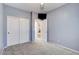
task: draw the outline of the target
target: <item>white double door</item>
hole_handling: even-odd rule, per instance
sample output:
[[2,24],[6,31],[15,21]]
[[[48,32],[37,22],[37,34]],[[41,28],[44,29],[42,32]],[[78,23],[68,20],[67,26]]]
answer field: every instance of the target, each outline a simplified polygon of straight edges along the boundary
[[7,16],[7,46],[9,46],[21,43],[28,42],[29,42],[29,24],[30,26],[29,21],[31,20],[24,18],[11,16]]

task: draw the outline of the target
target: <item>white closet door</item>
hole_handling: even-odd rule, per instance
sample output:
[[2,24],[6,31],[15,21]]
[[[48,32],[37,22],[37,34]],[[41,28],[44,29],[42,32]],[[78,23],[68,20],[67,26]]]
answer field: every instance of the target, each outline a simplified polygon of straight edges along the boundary
[[19,18],[11,16],[7,16],[7,46],[9,46],[14,45],[19,43]]
[[29,42],[29,26],[30,28],[29,21],[31,20],[24,18],[20,18],[20,43]]

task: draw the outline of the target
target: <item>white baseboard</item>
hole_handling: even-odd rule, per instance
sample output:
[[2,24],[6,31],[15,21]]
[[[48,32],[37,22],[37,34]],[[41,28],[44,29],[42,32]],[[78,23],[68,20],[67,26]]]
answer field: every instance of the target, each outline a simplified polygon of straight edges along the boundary
[[[74,53],[79,54],[79,51],[69,48],[57,43],[52,43],[60,47],[70,51]],[[53,42],[48,42],[51,43]]]
[[60,46],[60,47],[73,52],[74,53],[79,54],[79,51],[69,48],[59,44],[56,44]]

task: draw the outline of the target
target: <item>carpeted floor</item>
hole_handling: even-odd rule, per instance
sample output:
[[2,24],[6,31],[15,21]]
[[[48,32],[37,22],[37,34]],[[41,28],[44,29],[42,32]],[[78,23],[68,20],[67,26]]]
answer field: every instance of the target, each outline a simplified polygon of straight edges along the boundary
[[34,43],[31,42],[27,43],[19,44],[5,48],[3,52],[4,55],[74,55],[78,53],[76,53],[71,51],[63,48],[60,48],[58,45],[49,43]]

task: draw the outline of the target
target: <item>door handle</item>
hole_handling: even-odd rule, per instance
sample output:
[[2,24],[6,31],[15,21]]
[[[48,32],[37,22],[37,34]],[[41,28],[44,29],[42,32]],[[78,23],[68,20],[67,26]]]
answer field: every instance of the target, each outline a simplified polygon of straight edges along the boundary
[[10,34],[10,32],[7,33]]

